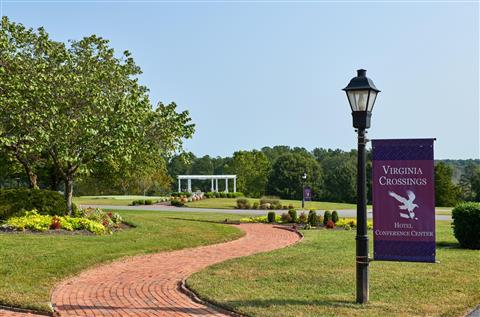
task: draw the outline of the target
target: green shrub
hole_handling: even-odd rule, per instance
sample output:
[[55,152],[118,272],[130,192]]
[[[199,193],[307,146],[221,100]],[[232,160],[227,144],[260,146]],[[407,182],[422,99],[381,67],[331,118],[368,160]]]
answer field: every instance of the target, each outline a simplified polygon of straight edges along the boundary
[[250,209],[251,207],[250,202],[245,198],[238,198],[236,202],[237,204],[236,208],[239,209]]
[[289,213],[282,213],[281,218],[282,223],[288,223],[292,222],[292,218]]
[[281,210],[282,208],[282,206],[280,202],[279,202],[272,204],[273,208],[271,209]]
[[291,222],[297,222],[297,213],[295,209],[291,209],[288,211],[288,215],[289,214],[291,218]]
[[180,200],[176,199],[172,199],[174,200],[171,200],[170,204],[173,206],[178,207],[183,207],[184,205],[184,203]]
[[336,224],[338,222],[339,218],[337,211],[336,210],[332,212],[331,216],[331,220]]
[[219,195],[220,198],[227,198],[227,193],[223,192],[220,192]]
[[308,216],[307,222],[312,226],[317,226],[318,222],[317,215],[315,210],[310,210]]
[[258,202],[254,202],[252,205],[252,209],[256,209],[255,210],[259,208],[259,203]]
[[463,248],[474,249],[480,249],[480,203],[474,202],[465,202],[457,205],[452,211],[452,217],[453,221],[452,225],[455,237]]
[[269,223],[271,223],[275,222],[276,215],[275,212],[268,212],[267,217]]
[[145,205],[152,205],[153,204],[153,200],[149,199],[150,200],[146,200],[144,201]]
[[324,213],[323,222],[324,225],[327,225],[328,221],[332,220],[332,215],[330,211],[326,210]]
[[307,222],[307,216],[305,212],[301,212],[298,218],[298,222],[303,224]]
[[276,206],[280,204],[280,201],[278,197],[272,196],[264,196],[260,198],[260,205],[264,205],[268,204]]
[[[12,216],[22,216],[26,211],[36,209],[39,214],[44,215],[57,215],[61,216],[67,214],[67,208],[64,196],[57,192],[48,190],[20,188],[18,189],[4,189],[0,190],[0,220],[5,220]],[[77,211],[77,208],[73,203],[73,211]]]
[[145,200],[136,200],[132,201],[131,205],[135,206],[140,205],[144,205],[148,203],[146,203],[147,201]]
[[289,204],[288,207],[288,209],[294,209],[294,205],[293,204]]

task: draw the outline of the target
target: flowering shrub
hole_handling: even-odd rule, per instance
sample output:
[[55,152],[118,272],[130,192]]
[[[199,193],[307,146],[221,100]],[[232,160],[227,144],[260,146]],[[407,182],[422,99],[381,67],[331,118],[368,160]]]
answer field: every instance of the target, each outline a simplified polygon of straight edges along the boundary
[[61,217],[53,216],[51,220],[51,223],[50,228],[56,230],[61,229],[61,225],[60,218]]
[[328,220],[327,224],[326,222],[326,227],[327,229],[331,229],[335,228],[335,224],[332,220]]

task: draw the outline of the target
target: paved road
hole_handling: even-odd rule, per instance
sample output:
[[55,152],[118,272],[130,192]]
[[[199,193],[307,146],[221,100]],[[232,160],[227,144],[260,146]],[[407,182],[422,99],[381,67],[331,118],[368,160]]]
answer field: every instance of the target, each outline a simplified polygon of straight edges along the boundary
[[[254,215],[265,215],[266,211],[264,210],[252,210],[230,209],[216,209],[200,208],[178,207],[163,205],[134,206],[124,206],[102,205],[79,205],[83,208],[89,207],[98,208],[108,209],[127,210],[153,210],[175,212],[197,212],[220,213],[238,214],[247,216]],[[337,210],[340,217],[356,217],[356,210]],[[436,220],[450,220],[452,219],[450,215],[436,215]],[[372,214],[371,210],[368,210],[367,218],[372,218]],[[284,211],[277,211],[280,212],[286,212]]]

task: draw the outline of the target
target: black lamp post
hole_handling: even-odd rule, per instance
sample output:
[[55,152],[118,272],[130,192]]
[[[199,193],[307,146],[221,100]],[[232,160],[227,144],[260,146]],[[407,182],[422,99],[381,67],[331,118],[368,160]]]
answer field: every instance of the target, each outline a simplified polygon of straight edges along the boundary
[[305,172],[302,176],[302,209],[304,209],[305,201],[305,185],[307,177],[307,175]]
[[368,268],[369,264],[368,251],[367,210],[366,206],[367,202],[366,190],[366,156],[365,147],[367,140],[365,136],[367,130],[370,126],[371,113],[379,90],[375,86],[370,78],[366,77],[366,70],[360,68],[357,72],[357,77],[352,78],[347,87],[343,89],[346,93],[352,111],[353,125],[358,134],[358,145],[357,178],[357,223],[356,246],[356,302],[362,304],[368,302]]

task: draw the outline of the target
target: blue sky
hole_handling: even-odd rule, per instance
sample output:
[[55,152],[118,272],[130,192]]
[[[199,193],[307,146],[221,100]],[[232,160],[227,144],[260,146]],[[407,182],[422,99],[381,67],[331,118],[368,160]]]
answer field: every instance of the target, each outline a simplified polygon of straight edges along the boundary
[[143,70],[141,81],[149,87],[152,101],[176,102],[182,110],[188,108],[197,130],[192,140],[186,141],[186,149],[198,155],[229,155],[235,150],[277,145],[350,149],[356,147],[348,104],[342,89],[354,75],[357,68],[365,68],[381,92],[375,105],[369,138],[437,138],[436,158],[479,158],[479,6],[478,2],[330,2],[172,2],[18,1],[2,1],[2,14],[31,27],[44,26],[54,39],[64,41],[95,33],[110,40],[117,51],[129,50]]

